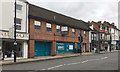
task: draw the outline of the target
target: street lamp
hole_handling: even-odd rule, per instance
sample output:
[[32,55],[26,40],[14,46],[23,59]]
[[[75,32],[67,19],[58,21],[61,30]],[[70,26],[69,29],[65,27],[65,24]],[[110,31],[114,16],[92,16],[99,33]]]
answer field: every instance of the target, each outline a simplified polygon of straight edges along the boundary
[[17,44],[16,39],[16,0],[15,1],[15,12],[14,25],[14,62],[16,62],[16,48]]

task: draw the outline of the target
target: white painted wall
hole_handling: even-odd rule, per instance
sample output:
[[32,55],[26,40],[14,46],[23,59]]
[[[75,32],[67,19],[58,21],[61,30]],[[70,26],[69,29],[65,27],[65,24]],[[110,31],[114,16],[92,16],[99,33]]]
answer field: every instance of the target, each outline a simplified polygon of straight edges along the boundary
[[28,58],[28,48],[27,41],[24,41],[22,44],[23,54],[23,58]]
[[[11,2],[2,2],[2,8],[0,8],[2,12],[2,21],[4,21],[2,22],[2,26],[0,27],[0,30],[9,30],[9,28],[14,27],[14,10],[16,9],[14,8],[14,2],[12,1]],[[26,16],[28,17],[28,12],[27,15],[26,15],[26,3],[23,2],[22,1],[19,1],[17,0],[17,4],[22,5],[22,11],[17,11],[16,17],[17,16],[17,18],[19,18],[22,19],[21,30],[16,30],[20,32],[28,32],[28,20],[26,25]],[[27,7],[28,7],[28,6]],[[28,8],[27,8],[28,9]],[[28,10],[27,11],[28,11]]]

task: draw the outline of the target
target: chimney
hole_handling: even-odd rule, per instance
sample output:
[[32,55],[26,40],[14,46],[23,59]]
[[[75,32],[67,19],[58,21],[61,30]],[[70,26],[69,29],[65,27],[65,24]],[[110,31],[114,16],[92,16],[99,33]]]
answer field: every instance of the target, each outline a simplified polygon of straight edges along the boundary
[[101,24],[101,21],[99,21],[97,22]]
[[90,23],[90,21],[87,22]]
[[114,25],[114,22],[112,22],[112,25]]

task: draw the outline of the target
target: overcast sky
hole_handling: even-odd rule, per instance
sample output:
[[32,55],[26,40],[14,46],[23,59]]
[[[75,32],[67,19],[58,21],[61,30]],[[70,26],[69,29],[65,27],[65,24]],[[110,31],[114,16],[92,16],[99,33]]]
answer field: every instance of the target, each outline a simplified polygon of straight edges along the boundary
[[51,10],[65,15],[78,19],[88,22],[89,21],[97,21],[95,22],[100,21],[106,21],[111,22],[109,23],[115,22],[115,25],[118,26],[118,1],[120,0],[27,0],[29,3],[45,8],[49,10]]

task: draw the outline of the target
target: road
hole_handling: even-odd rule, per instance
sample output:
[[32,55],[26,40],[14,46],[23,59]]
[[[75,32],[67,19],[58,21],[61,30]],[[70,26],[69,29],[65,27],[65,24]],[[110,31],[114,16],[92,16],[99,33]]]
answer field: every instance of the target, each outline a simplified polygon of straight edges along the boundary
[[113,52],[115,53],[98,54],[86,56],[82,56],[74,57],[59,59],[51,60],[44,61],[34,62],[25,63],[21,64],[9,65],[2,66],[4,67],[1,69],[6,70],[118,70],[118,52]]

